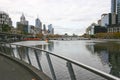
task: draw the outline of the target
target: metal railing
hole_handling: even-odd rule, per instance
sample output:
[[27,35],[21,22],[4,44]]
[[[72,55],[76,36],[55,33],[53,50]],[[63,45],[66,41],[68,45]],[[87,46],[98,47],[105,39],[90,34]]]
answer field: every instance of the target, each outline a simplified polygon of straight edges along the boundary
[[[94,74],[99,76],[102,77],[102,80],[103,80],[103,78],[106,80],[120,80],[120,78],[118,78],[114,76],[101,71],[94,68],[86,65],[82,63],[72,60],[62,56],[60,56],[51,52],[50,52],[43,50],[42,50],[38,48],[26,46],[13,44],[4,43],[0,43],[0,52],[1,52],[10,56],[26,62],[31,65],[36,67],[37,68],[41,71],[45,73],[45,70],[43,68],[47,66],[49,67],[49,70],[51,74],[48,74],[51,76],[52,80],[59,80],[56,75],[56,73],[53,62],[52,57],[55,57],[56,58],[64,61],[66,65],[67,70],[65,71],[68,71],[69,75],[70,78],[68,79],[75,80],[80,80],[80,78],[76,78],[75,70],[74,66],[77,66],[78,68],[82,68],[90,72],[94,73]],[[42,53],[43,51],[43,53],[46,57],[46,61],[45,59],[42,61],[41,62],[40,57],[41,55],[40,54]],[[42,63],[45,63],[45,60],[48,64],[44,66],[43,67]],[[94,79],[90,79],[93,80],[99,80],[96,78]],[[78,76],[80,75],[78,74],[77,74]],[[31,50],[30,52],[28,51]],[[34,59],[33,57],[34,54]],[[64,80],[66,79],[61,79]],[[43,58],[45,58],[44,56]],[[37,67],[36,65],[37,63]],[[88,80],[90,80],[89,78]]]

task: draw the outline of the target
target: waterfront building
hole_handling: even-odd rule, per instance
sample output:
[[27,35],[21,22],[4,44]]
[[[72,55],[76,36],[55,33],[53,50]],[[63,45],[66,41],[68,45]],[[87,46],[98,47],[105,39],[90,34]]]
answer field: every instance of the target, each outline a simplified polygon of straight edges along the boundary
[[120,32],[120,25],[119,24],[115,24],[115,25],[108,26],[109,28],[108,27],[107,32]]
[[108,26],[107,31],[108,32],[120,32],[120,0],[111,0],[111,25]]
[[37,34],[42,33],[42,23],[38,17],[35,21],[35,25],[37,32]]
[[6,12],[0,11],[0,31],[3,31],[3,27],[5,27],[5,25],[6,25],[11,28],[12,26],[12,21],[8,14]]
[[105,27],[109,27],[107,26],[112,25],[116,24],[116,15],[115,15],[111,13],[107,13],[109,14],[102,14],[101,17],[101,25],[99,26]]
[[51,23],[50,25],[49,23],[48,28],[48,34],[52,35],[53,33],[54,35],[54,29]]
[[93,23],[86,29],[86,34],[91,35],[93,35],[97,33],[106,33],[107,32],[107,28],[106,27],[102,27],[97,24]]
[[22,16],[20,18],[20,22],[17,22],[17,29],[20,33],[24,34],[28,33],[28,22],[25,18],[24,14],[22,14]]

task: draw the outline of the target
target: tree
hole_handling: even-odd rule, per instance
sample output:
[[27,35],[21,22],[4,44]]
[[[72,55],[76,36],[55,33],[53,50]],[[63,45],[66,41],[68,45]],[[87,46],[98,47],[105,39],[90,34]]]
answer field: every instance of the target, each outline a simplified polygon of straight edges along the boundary
[[11,31],[11,27],[9,27],[9,25],[4,24],[2,27],[2,32],[10,32]]

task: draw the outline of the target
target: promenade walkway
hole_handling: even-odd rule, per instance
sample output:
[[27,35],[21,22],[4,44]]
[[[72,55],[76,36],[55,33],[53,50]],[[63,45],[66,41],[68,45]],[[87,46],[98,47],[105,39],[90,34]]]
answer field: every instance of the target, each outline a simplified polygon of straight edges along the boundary
[[0,55],[0,80],[37,80],[34,74],[32,74],[29,70],[25,70],[27,69],[22,66],[11,60],[6,58],[6,57]]

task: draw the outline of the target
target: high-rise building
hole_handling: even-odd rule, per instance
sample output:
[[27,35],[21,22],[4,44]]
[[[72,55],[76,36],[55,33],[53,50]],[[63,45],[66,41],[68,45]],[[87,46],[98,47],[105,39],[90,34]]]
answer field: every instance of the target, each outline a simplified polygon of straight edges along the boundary
[[117,18],[118,22],[116,23],[120,24],[120,0],[117,0]]
[[37,30],[38,35],[40,33],[42,33],[42,23],[38,17],[35,21],[35,26]]
[[111,0],[111,13],[115,13],[116,15],[116,6],[117,8],[116,2],[117,4],[116,0]]
[[23,13],[22,16],[21,15],[20,20],[21,24],[28,25],[28,20],[27,22]]
[[28,33],[28,28],[29,30],[28,26],[28,22],[25,18],[24,14],[22,14],[22,16],[20,18],[20,22],[17,22],[17,31],[18,29],[19,33],[24,33],[22,34]]
[[117,12],[117,0],[111,0],[111,24],[116,24],[117,23],[116,18],[117,20],[117,14],[116,16]]
[[112,20],[112,14],[110,13],[106,14],[102,14],[101,16],[101,20],[100,23],[101,25],[99,26],[106,27],[107,27],[113,23],[111,22],[115,19]]
[[7,26],[12,27],[12,21],[8,14],[2,11],[0,11],[0,31],[2,31],[2,27],[4,27],[4,25],[9,25]]
[[48,34],[54,34],[54,29],[51,23],[49,26],[48,24]]
[[43,33],[46,34],[47,34],[46,25],[44,23],[43,28]]

